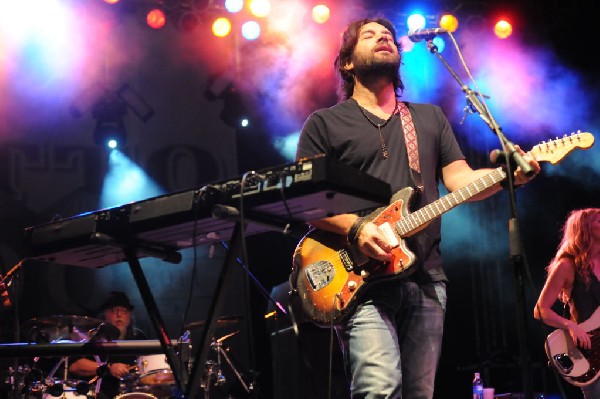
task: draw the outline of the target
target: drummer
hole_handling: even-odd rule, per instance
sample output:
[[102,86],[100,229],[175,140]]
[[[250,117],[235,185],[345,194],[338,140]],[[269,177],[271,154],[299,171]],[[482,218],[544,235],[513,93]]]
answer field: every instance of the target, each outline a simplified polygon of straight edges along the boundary
[[[81,357],[70,360],[69,373],[77,378],[90,379],[98,376],[96,383],[100,385],[97,395],[97,399],[110,399],[123,392],[120,392],[121,380],[125,379],[135,372],[136,356],[126,355],[106,355],[108,356]],[[112,291],[103,303],[98,311],[106,324],[102,324],[92,332],[90,340],[136,340],[147,339],[146,335],[140,330],[134,327],[132,321],[132,312],[134,308],[126,294],[120,291]]]

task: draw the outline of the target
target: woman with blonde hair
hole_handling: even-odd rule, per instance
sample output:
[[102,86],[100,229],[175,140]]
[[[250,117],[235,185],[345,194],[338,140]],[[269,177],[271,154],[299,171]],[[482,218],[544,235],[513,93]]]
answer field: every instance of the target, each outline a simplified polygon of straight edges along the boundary
[[[600,305],[600,208],[586,208],[571,211],[562,228],[562,238],[557,251],[547,267],[547,278],[534,309],[534,317],[549,326],[565,330],[577,347],[584,349],[591,349],[592,341],[587,329],[582,327],[581,323],[589,319]],[[596,380],[594,383],[581,387],[585,399],[600,399],[600,380]],[[560,315],[552,309],[558,298],[568,309],[568,314]],[[600,311],[597,316],[600,327]]]

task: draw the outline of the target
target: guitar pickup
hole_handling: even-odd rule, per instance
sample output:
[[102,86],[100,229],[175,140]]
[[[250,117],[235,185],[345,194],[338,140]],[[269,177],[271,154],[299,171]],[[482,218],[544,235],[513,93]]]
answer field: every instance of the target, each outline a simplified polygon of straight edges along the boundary
[[309,283],[311,286],[312,290],[317,290],[321,289],[326,286],[334,279],[335,275],[335,269],[332,264],[328,261],[322,260],[307,266],[305,270],[305,274]]
[[386,222],[378,226],[378,228],[384,235],[390,246],[394,248],[398,246],[400,244],[398,239],[395,233],[394,234],[394,230],[388,222]]
[[567,374],[571,372],[574,366],[574,364],[571,358],[566,354],[562,353],[563,354],[558,354],[553,357],[556,365],[557,365],[561,368],[563,373]]

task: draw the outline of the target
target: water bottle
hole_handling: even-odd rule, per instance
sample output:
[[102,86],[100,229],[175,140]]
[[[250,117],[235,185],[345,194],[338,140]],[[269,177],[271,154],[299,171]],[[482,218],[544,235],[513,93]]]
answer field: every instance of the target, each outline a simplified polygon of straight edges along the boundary
[[473,387],[473,399],[483,399],[483,383],[479,372],[475,372],[473,382],[472,389]]

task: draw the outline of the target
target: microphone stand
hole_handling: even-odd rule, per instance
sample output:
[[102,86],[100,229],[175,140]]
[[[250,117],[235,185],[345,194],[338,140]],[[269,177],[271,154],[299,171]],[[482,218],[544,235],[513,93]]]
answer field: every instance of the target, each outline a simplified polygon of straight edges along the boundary
[[466,96],[469,107],[472,112],[477,112],[492,131],[499,139],[506,162],[507,185],[510,203],[509,236],[510,257],[514,268],[516,284],[517,316],[517,328],[519,348],[519,360],[521,371],[522,386],[525,399],[532,399],[532,393],[530,367],[530,359],[526,344],[526,326],[527,322],[525,310],[526,305],[524,283],[525,260],[516,209],[515,189],[513,172],[516,164],[528,176],[533,175],[534,171],[530,165],[517,150],[514,144],[505,136],[486,105],[479,100],[476,92],[466,86],[447,62],[439,53],[437,47],[433,42],[434,34],[425,37],[428,50],[437,56],[458,83]]

